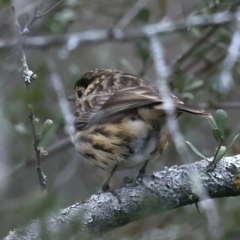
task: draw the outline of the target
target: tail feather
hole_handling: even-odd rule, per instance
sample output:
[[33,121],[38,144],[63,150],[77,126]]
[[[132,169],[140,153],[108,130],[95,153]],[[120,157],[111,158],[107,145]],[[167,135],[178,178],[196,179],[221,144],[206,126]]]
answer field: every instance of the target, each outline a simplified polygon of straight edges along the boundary
[[199,107],[193,106],[186,104],[183,105],[179,104],[176,107],[178,112],[186,112],[192,114],[201,115],[210,116],[211,114],[207,111],[206,111],[203,109]]
[[[210,116],[211,114],[203,109],[199,107],[193,106],[187,104],[183,104],[179,103],[181,104],[175,104],[176,111],[177,111],[179,117],[182,113],[186,112],[192,114],[207,116]],[[164,110],[164,107],[162,103],[161,104],[157,104],[153,106],[154,109],[163,110]]]

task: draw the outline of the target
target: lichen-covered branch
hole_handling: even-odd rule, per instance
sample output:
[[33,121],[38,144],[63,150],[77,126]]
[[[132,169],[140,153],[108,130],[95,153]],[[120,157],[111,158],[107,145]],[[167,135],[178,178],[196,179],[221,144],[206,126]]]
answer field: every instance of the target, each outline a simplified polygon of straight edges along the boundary
[[[144,177],[143,181],[143,185],[139,184],[132,180],[125,180],[124,185],[116,190],[121,199],[121,203],[110,193],[95,194],[89,199],[84,202],[73,205],[63,210],[57,216],[50,216],[44,220],[34,220],[25,227],[11,231],[5,240],[18,239],[41,239],[43,236],[55,239],[62,239],[54,237],[79,235],[89,233],[97,234],[101,234],[111,230],[148,216],[161,213],[165,211],[195,203],[201,194],[198,190],[204,188],[210,198],[216,198],[234,196],[240,195],[240,155],[223,158],[218,164],[214,171],[208,172],[206,169],[209,161],[204,160],[190,164],[171,167]],[[203,188],[197,188],[190,176],[194,173],[203,184]]]

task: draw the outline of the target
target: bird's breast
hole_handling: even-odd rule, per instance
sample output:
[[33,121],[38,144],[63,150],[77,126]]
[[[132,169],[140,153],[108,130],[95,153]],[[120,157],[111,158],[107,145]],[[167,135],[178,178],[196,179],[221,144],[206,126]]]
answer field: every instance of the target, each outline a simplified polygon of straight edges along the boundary
[[169,139],[163,139],[161,133],[165,126],[154,126],[151,121],[147,121],[140,116],[136,110],[134,113],[131,113],[120,115],[105,123],[92,126],[85,130],[76,132],[76,134],[73,141],[77,150],[83,159],[96,166],[108,171],[111,171],[116,164],[118,164],[118,169],[126,169],[135,167],[143,163],[147,160],[151,160],[160,156],[161,150],[163,146],[163,140],[165,141]]

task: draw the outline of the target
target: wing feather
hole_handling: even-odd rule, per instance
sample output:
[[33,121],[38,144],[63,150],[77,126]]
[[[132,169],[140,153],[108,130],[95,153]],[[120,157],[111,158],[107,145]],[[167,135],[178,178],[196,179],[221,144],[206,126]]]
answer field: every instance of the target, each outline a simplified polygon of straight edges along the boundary
[[[164,101],[162,97],[159,92],[150,86],[138,86],[136,87],[128,87],[121,89],[114,91],[116,92],[97,95],[96,94],[92,100],[94,100],[93,107],[87,112],[83,113],[80,117],[76,119],[75,125],[79,130],[88,128],[102,121],[106,118],[113,115],[129,110],[139,107],[145,106],[158,103],[160,105],[155,105],[154,108],[163,109],[161,104]],[[175,105],[177,110],[180,114],[183,112],[188,112],[194,114],[198,114],[207,115],[208,113],[203,110],[204,109],[188,106],[186,105],[175,96],[171,94],[171,98]],[[88,96],[82,101],[87,101],[89,97]]]

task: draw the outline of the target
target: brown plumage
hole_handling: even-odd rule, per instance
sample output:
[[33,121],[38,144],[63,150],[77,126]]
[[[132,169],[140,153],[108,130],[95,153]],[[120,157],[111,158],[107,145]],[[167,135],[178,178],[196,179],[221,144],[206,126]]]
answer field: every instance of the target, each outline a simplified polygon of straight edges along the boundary
[[[166,127],[166,118],[163,106],[164,100],[159,92],[146,81],[136,76],[116,70],[103,69],[105,70],[95,69],[84,74],[76,83],[74,88],[75,92],[72,98],[76,103],[76,116],[75,125],[76,133],[73,139],[76,149],[84,160],[111,173],[109,177],[102,188],[105,191],[109,189],[109,181],[116,169],[125,169],[143,165],[139,173],[139,178],[145,173],[145,169],[148,162],[158,159],[163,151],[167,146],[170,140],[170,136]],[[184,112],[200,115],[209,115],[202,109],[187,106],[175,96],[171,95],[172,100],[175,105],[177,118]]]

